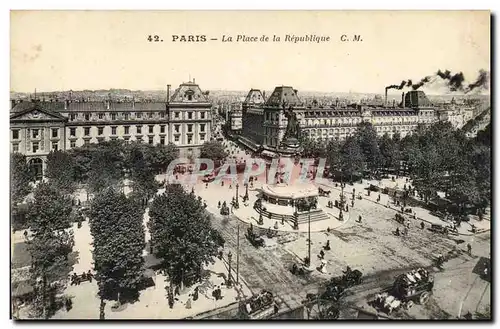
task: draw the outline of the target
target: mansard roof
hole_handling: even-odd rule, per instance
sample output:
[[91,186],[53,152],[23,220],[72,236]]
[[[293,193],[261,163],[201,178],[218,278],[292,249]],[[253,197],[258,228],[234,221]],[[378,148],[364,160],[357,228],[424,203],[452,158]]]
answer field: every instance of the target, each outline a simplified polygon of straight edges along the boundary
[[174,92],[170,99],[170,103],[209,103],[209,100],[206,94],[203,93],[199,86],[193,82],[188,82],[186,83],[182,83]]
[[270,97],[267,99],[266,104],[268,106],[292,106],[303,105],[297,94],[297,90],[295,90],[290,86],[277,86],[274,90]]
[[244,101],[244,103],[262,104],[263,103],[266,101],[264,97],[262,92],[258,89],[251,89],[247,95]]

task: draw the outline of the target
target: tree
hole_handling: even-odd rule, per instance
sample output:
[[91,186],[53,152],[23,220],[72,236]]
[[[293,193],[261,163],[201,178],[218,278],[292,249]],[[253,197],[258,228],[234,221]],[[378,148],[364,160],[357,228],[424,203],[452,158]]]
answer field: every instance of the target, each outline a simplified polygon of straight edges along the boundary
[[380,151],[377,142],[377,134],[371,123],[367,122],[363,122],[358,124],[358,128],[356,132],[355,137],[358,143],[362,153],[368,169],[376,171],[381,164],[381,160],[382,162]]
[[178,158],[179,154],[179,149],[174,143],[170,143],[166,145],[161,145],[159,144],[149,149],[152,151],[148,155],[151,166],[155,172],[166,172],[168,166],[174,159]]
[[301,144],[303,151],[303,156],[307,158],[318,158],[325,157],[327,150],[325,141],[308,138],[304,138],[301,140]]
[[341,149],[341,164],[342,176],[346,175],[350,177],[350,181],[352,181],[352,176],[356,173],[358,173],[363,170],[363,156],[362,151],[358,143],[356,138],[352,137],[348,137],[343,145]]
[[224,147],[220,142],[216,141],[206,141],[202,146],[200,152],[200,157],[202,158],[206,158],[211,159],[215,163],[219,163],[226,159],[228,155]]
[[396,141],[388,136],[388,134],[384,134],[379,140],[379,147],[382,161],[382,165],[387,169],[392,169],[399,170],[400,160],[399,146]]
[[95,149],[92,153],[92,158],[90,162],[90,172],[88,176],[89,177],[88,181],[90,190],[94,193],[96,193],[110,186],[115,187],[121,186],[124,178],[124,169],[125,165],[124,150],[123,144],[115,141],[105,142],[95,145]]
[[72,265],[68,257],[74,247],[74,239],[72,230],[67,230],[70,226],[71,203],[69,199],[60,194],[56,186],[41,182],[34,192],[34,200],[28,211],[28,221],[32,234],[26,244],[31,256],[30,277],[35,292],[34,307],[35,314],[44,318],[49,318],[53,311],[55,297],[58,291],[62,291],[68,278]]
[[145,153],[146,148],[137,144],[133,145],[129,152],[128,157],[127,164],[129,168],[130,172],[130,177],[133,183],[132,186],[133,190],[139,193],[147,196],[151,195],[155,193],[157,189],[157,185],[155,179],[155,175],[150,161],[147,161]]
[[51,151],[47,157],[47,164],[46,177],[61,191],[66,194],[72,194],[76,188],[75,183],[75,162],[73,157],[69,153],[57,150],[59,151]]
[[31,176],[28,164],[25,156],[19,153],[12,153],[11,156],[10,180],[11,194],[11,204],[14,205],[23,201],[26,196],[31,192],[31,188],[30,184],[31,180]]
[[96,148],[89,146],[85,146],[83,147],[75,148],[68,151],[68,153],[72,156],[74,164],[74,177],[76,182],[83,183],[87,183],[88,181],[89,175],[91,168],[92,155]]
[[94,243],[93,257],[101,302],[114,294],[120,303],[138,298],[138,291],[142,278],[144,262],[142,255],[145,245],[144,228],[142,222],[142,212],[133,200],[128,199],[124,194],[115,191],[112,187],[99,192],[93,200],[90,212],[90,227]]
[[201,203],[193,195],[186,193],[180,185],[168,185],[165,193],[155,197],[149,211],[150,220],[148,224],[151,235],[151,241],[156,258],[162,259],[161,268],[169,276],[171,283],[177,285],[190,284],[201,278],[202,266],[213,262],[219,247],[223,241],[218,232],[211,227],[210,220]]

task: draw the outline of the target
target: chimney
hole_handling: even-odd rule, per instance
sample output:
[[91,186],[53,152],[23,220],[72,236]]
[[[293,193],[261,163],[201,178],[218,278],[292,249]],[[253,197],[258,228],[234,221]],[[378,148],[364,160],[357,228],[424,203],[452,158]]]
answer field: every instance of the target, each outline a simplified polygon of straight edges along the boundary
[[387,98],[388,88],[385,88],[385,95],[384,102],[384,106],[387,107]]
[[395,99],[393,99],[393,103],[392,107],[395,108]]
[[167,86],[167,105],[170,101],[170,90],[171,86],[169,83]]
[[404,100],[405,102],[404,97],[405,93],[403,91],[402,93],[402,100],[401,105],[402,103],[401,107],[404,108],[405,106]]
[[195,79],[194,77],[193,80],[193,84],[196,84]]
[[262,94],[263,96],[263,100],[265,101],[266,100],[265,96],[265,92],[264,90]]
[[64,108],[66,110],[68,110],[69,106],[69,100],[65,100],[64,105],[65,103]]
[[336,98],[335,107],[338,107],[338,103],[339,101],[338,97]]

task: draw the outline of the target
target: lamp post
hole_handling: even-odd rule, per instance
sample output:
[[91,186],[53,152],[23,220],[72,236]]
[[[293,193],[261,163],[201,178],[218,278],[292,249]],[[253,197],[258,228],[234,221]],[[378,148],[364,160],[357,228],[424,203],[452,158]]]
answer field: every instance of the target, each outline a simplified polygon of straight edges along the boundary
[[230,287],[232,286],[231,273],[231,263],[232,255],[231,251],[229,251],[228,256],[228,279],[227,286]]
[[236,280],[237,286],[239,283],[239,262],[240,244],[240,227],[239,222],[238,220],[237,233],[237,246],[236,265]]
[[235,202],[236,208],[239,208],[239,202],[238,198],[239,200],[238,191],[239,185],[237,182],[236,187],[236,204]]
[[309,204],[308,209],[308,262],[307,267],[310,267],[311,263],[311,226],[310,228],[311,220],[310,216],[311,212],[311,204]]

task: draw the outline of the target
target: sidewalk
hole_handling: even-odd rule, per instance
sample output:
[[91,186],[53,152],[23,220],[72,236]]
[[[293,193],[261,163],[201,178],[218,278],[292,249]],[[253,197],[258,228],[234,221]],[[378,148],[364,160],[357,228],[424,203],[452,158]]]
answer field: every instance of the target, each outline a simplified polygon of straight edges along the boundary
[[[401,207],[397,207],[391,200],[390,196],[388,195],[377,192],[371,192],[369,197],[365,188],[372,184],[381,188],[388,187],[393,188],[407,184],[401,177],[395,183],[388,179],[382,180],[380,184],[376,181],[363,180],[363,184],[355,183],[352,185],[347,185],[343,192],[350,196],[354,187],[356,194],[356,198],[361,192],[362,199],[376,203],[400,213]],[[404,214],[406,218],[408,218],[423,221],[429,224],[436,224],[445,226],[449,226],[451,223],[431,214],[429,210],[419,207],[410,207],[417,218],[414,218],[412,214]],[[477,230],[475,234],[487,232],[491,229],[490,225],[492,221],[485,220],[479,221],[473,218],[472,218],[467,222],[462,222],[461,226],[458,229],[459,235],[466,236],[474,236],[471,230],[471,224],[475,225]],[[320,184],[341,192],[341,187],[335,187],[335,183],[329,181],[328,184]],[[380,202],[376,201],[379,194],[381,198]],[[400,183],[405,182],[403,185]]]

